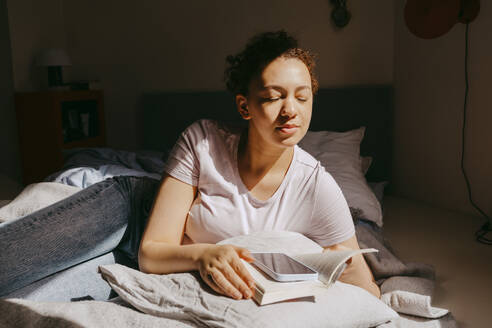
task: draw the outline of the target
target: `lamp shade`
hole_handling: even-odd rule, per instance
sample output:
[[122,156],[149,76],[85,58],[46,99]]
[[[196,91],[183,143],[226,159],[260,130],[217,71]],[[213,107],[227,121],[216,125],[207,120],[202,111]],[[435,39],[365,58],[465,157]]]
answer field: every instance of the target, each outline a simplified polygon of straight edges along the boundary
[[70,66],[71,62],[69,57],[65,50],[56,48],[48,49],[42,51],[36,58],[36,66]]

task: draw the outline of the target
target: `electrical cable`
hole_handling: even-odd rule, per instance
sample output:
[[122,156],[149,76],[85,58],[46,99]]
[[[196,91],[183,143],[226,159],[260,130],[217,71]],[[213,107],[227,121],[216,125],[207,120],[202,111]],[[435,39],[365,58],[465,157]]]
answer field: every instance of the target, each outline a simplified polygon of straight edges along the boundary
[[487,233],[492,232],[491,219],[474,201],[472,195],[471,185],[468,178],[465,168],[464,164],[465,160],[466,128],[467,110],[467,104],[469,87],[468,72],[468,45],[469,23],[466,24],[465,41],[465,90],[464,101],[463,114],[462,137],[461,165],[461,169],[466,183],[468,195],[469,200],[471,204],[487,221],[476,231],[475,236],[476,240],[481,243],[489,245],[492,245],[492,239],[486,237]]

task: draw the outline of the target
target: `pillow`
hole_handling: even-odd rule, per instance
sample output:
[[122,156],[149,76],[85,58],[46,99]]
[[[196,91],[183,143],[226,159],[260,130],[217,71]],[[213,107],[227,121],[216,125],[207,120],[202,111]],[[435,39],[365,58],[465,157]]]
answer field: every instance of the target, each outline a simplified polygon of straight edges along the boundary
[[371,189],[375,195],[381,205],[382,208],[383,206],[384,191],[389,182],[387,181],[382,181],[380,182],[370,182],[368,183]]
[[[305,328],[316,327],[373,327],[397,317],[397,313],[376,297],[361,288],[341,282],[337,282],[326,289],[326,293],[318,294],[314,303],[311,299],[277,303],[259,307],[253,300],[234,300],[217,294],[204,284],[197,272],[161,275],[143,273],[118,264],[99,266],[103,276],[120,297],[142,312],[165,318],[172,318],[182,321],[191,321],[199,326],[230,327],[301,327]],[[295,253],[302,249],[313,251],[321,248],[316,243],[298,233],[281,231],[272,231],[231,238],[220,242],[245,246],[252,250],[282,250],[287,253]]]
[[11,202],[11,200],[0,200],[0,209],[4,206],[9,205],[7,204]]
[[360,158],[361,162],[361,169],[363,174],[366,175],[372,163],[373,159],[371,156],[365,156]]
[[0,208],[0,222],[2,222],[22,217],[30,214],[42,208],[46,207],[72,195],[82,189],[80,188],[69,186],[58,183],[45,182],[28,185],[16,198],[6,205]]
[[360,144],[364,136],[365,128],[361,128],[345,132],[340,132],[322,131],[316,132],[308,131],[306,135],[299,144],[300,147],[309,153],[318,160],[333,177],[340,187],[350,207],[357,208],[363,212],[361,218],[371,221],[382,227],[383,223],[381,206],[376,197],[368,185],[364,175],[361,163],[360,150]]

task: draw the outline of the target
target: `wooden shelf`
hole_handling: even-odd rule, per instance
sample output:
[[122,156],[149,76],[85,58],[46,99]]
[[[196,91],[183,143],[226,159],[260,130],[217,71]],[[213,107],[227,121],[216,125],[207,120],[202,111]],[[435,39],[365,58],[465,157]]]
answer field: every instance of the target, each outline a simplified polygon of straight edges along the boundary
[[105,142],[103,138],[101,136],[97,136],[95,137],[90,137],[79,140],[68,142],[64,142],[62,148],[65,149],[92,147],[100,147],[105,146]]
[[[75,91],[52,91],[15,94],[15,102],[22,162],[23,180],[25,184],[42,181],[48,175],[61,169],[63,162],[63,150],[82,147],[104,147],[106,143],[103,103],[103,92],[98,90],[79,90]],[[83,136],[81,118],[76,116],[82,113],[86,114],[90,119],[87,124],[97,124],[96,128],[91,130],[92,135]],[[77,140],[66,142],[68,130],[79,132]],[[69,120],[67,111],[73,112]]]

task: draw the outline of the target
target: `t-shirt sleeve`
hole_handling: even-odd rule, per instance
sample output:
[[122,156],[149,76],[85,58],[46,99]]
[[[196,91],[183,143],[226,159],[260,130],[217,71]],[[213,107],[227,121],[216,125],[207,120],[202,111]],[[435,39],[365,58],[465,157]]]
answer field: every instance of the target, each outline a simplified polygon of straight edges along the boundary
[[355,234],[355,230],[353,222],[347,202],[340,188],[332,176],[321,166],[319,166],[315,194],[315,202],[313,211],[310,238],[323,247],[327,247],[344,241],[350,238]]
[[198,152],[198,148],[205,139],[205,135],[203,127],[203,122],[198,121],[189,126],[188,128],[183,131],[172,149],[164,166],[164,171],[174,178],[193,186],[197,186],[200,172]]

